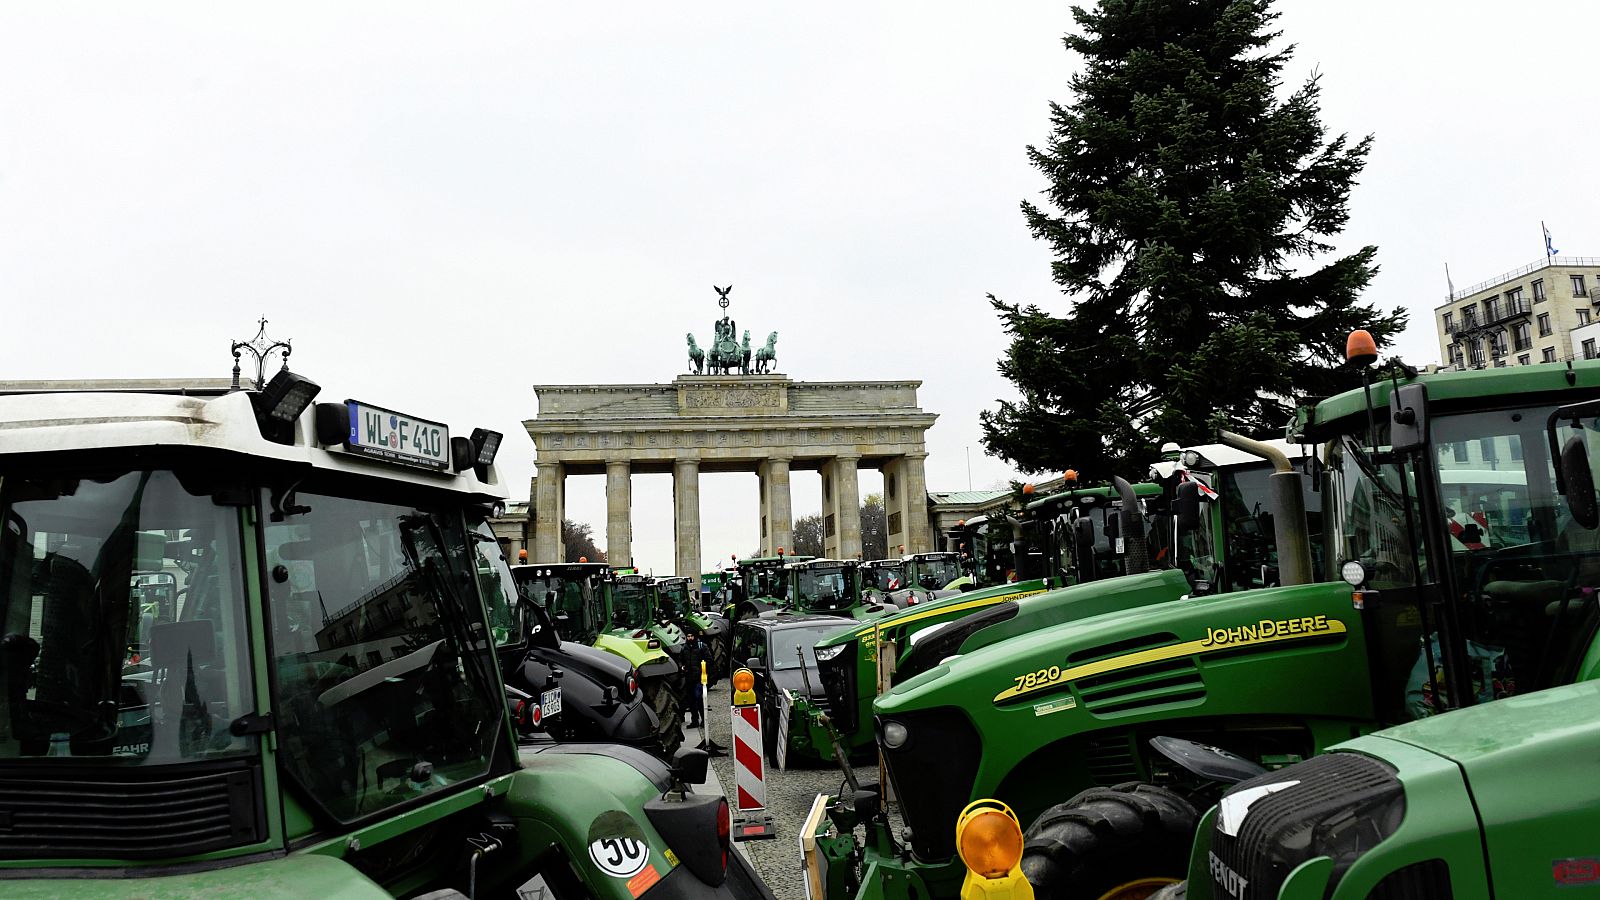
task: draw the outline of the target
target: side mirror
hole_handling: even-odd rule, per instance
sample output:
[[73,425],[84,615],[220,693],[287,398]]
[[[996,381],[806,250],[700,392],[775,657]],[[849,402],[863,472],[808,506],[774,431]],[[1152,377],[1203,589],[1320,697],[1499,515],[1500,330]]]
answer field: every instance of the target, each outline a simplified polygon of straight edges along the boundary
[[1390,396],[1390,445],[1395,452],[1408,452],[1421,449],[1426,442],[1428,434],[1427,394],[1425,384],[1405,384],[1397,387]]
[[1113,543],[1120,536],[1121,528],[1121,516],[1116,511],[1108,508],[1104,528],[1104,536]]
[[750,657],[746,662],[746,666],[753,671],[759,669],[761,665],[760,659],[756,657]]
[[704,784],[707,780],[709,753],[704,750],[688,747],[682,747],[675,753],[673,767],[680,780],[687,784]]
[[1576,523],[1591,531],[1600,525],[1600,508],[1597,504],[1594,482],[1586,445],[1581,434],[1573,434],[1563,444],[1560,455],[1560,467],[1565,486],[1565,497],[1568,508]]
[[1177,485],[1174,501],[1174,512],[1176,528],[1180,533],[1195,531],[1199,526],[1200,493],[1198,484],[1187,480]]
[[1082,516],[1075,521],[1075,539],[1081,553],[1091,550],[1096,541],[1096,531],[1095,524],[1092,518],[1088,516]]

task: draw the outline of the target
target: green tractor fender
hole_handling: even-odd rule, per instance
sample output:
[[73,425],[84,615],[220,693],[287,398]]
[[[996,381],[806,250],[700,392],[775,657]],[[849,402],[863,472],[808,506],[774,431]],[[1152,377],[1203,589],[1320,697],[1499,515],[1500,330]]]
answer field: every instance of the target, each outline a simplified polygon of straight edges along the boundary
[[647,665],[663,661],[670,661],[665,651],[658,648],[647,648],[639,641],[612,633],[602,633],[596,637],[593,646],[604,651],[620,656],[642,672]]

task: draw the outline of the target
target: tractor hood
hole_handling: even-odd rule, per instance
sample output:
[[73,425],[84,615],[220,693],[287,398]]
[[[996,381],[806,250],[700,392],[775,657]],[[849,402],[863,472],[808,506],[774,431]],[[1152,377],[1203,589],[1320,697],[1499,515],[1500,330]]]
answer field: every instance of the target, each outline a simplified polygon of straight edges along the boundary
[[[1550,885],[1553,860],[1576,860],[1595,857],[1595,810],[1600,807],[1600,682],[1589,681],[1508,698],[1380,731],[1378,736],[1440,754],[1460,767],[1481,817],[1489,869],[1502,896],[1523,894],[1516,886]],[[1422,808],[1422,797],[1412,803]]]

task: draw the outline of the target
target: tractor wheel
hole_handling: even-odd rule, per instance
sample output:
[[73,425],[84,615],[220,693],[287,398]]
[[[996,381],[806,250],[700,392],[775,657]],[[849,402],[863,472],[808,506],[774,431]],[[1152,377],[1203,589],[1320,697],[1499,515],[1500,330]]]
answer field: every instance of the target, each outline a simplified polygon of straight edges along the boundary
[[713,684],[729,676],[729,648],[728,635],[724,634],[710,643],[709,679]]
[[659,740],[664,758],[670,760],[681,745],[684,739],[682,707],[679,693],[666,678],[651,678],[643,687],[646,701],[657,714],[659,722]]
[[1187,900],[1187,881],[1182,881],[1164,887],[1151,896],[1150,900]]
[[1027,831],[1021,868],[1041,900],[1146,900],[1158,890],[1185,877],[1197,819],[1193,806],[1177,793],[1152,785],[1130,781],[1110,788],[1093,788],[1043,812]]

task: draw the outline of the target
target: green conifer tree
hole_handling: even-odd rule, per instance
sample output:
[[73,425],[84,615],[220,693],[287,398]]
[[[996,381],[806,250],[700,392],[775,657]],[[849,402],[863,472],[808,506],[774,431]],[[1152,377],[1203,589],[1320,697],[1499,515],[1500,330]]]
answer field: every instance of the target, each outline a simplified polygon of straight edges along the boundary
[[1030,231],[1053,248],[1053,278],[1071,303],[1062,315],[989,297],[1013,341],[999,367],[1021,396],[981,415],[987,449],[1030,473],[1070,466],[1093,478],[1142,469],[1162,442],[1209,443],[1220,425],[1256,435],[1280,435],[1297,398],[1328,395],[1355,383],[1341,356],[1348,331],[1366,327],[1383,347],[1406,323],[1402,309],[1383,314],[1358,298],[1377,271],[1374,246],[1329,260],[1332,238],[1347,224],[1349,193],[1366,160],[1373,139],[1328,138],[1319,116],[1319,75],[1283,96],[1280,75],[1294,48],[1276,49],[1270,0],[1104,0],[1092,11],[1073,7],[1079,31],[1063,41],[1084,63],[1070,82],[1071,104],[1051,106],[1052,133],[1045,146],[1027,148],[1031,163],[1048,178],[1044,204],[1021,204]]

